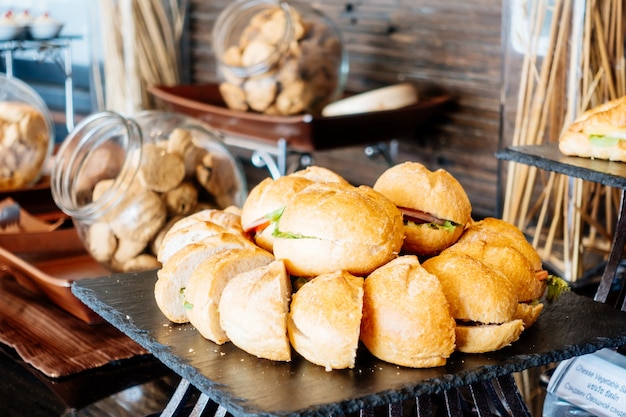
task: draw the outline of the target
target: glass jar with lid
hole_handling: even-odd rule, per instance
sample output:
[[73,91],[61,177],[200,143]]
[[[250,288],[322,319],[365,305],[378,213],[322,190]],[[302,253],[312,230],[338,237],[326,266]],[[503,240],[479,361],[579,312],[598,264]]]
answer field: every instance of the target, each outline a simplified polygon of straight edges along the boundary
[[152,269],[161,267],[156,258],[160,241],[172,223],[192,213],[205,209],[225,209],[229,207],[241,207],[247,194],[246,180],[240,165],[224,145],[218,133],[196,119],[176,113],[149,110],[128,117],[112,112],[96,113],[81,121],[61,145],[55,157],[51,175],[51,189],[53,198],[58,207],[72,218],[79,236],[91,256],[112,271],[123,272]]
[[308,4],[275,0],[239,0],[232,3],[221,12],[214,26],[212,44],[217,63],[221,94],[227,106],[232,109],[262,113],[272,115],[319,114],[324,106],[339,97],[343,91],[348,73],[348,58],[338,30],[329,18]]
[[44,170],[46,163],[52,152],[54,144],[54,125],[51,114],[45,102],[34,89],[19,79],[0,74],[0,190],[4,191],[25,188],[34,184],[40,179]]

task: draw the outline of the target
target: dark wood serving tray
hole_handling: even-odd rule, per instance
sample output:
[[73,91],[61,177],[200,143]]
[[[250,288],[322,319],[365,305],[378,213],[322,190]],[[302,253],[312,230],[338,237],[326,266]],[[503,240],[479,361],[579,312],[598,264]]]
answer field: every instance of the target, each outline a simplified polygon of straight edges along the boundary
[[170,110],[190,115],[205,122],[214,128],[226,134],[259,140],[275,144],[280,139],[285,139],[291,149],[307,152],[342,147],[415,136],[417,128],[442,111],[444,106],[451,100],[451,95],[432,86],[421,87],[418,91],[420,98],[417,103],[398,109],[330,117],[316,116],[306,114],[290,116],[273,116],[250,112],[231,110],[224,103],[217,84],[201,84],[199,85],[153,86],[149,90],[160,103]]
[[605,347],[616,347],[626,344],[626,313],[574,293],[565,293],[558,301],[548,304],[534,326],[524,332],[521,338],[511,346],[489,354],[454,354],[445,367],[429,369],[410,369],[390,364],[374,358],[364,349],[359,350],[355,369],[328,372],[294,354],[293,360],[288,363],[263,360],[248,354],[229,343],[219,346],[205,339],[190,325],[173,325],[161,314],[154,300],[153,289],[156,278],[156,270],[76,281],[72,288],[77,297],[168,366],[234,415],[313,416],[353,412],[360,409],[406,400],[420,394],[430,393],[500,376],[592,352]]

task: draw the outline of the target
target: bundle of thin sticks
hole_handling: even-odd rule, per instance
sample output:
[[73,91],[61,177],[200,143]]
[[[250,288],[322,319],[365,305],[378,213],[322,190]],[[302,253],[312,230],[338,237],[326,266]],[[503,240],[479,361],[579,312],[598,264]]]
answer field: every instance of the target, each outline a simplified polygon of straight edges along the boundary
[[[623,0],[525,0],[529,25],[528,42],[521,58],[519,77],[514,83],[519,84],[513,132],[509,137],[503,137],[503,146],[539,144],[557,142],[560,135],[579,114],[606,101],[626,95],[626,77],[624,56],[625,20]],[[544,259],[567,280],[574,281],[582,277],[587,267],[584,258],[596,253],[601,259],[607,255],[619,199],[618,190],[558,174],[548,173],[526,165],[509,163],[506,178],[503,218],[515,224],[533,238],[532,242]],[[544,27],[550,27],[545,56],[538,56],[539,44]],[[597,256],[592,256],[589,262],[596,262]]]
[[185,0],[100,0],[101,32],[104,48],[104,57],[103,62],[107,110],[130,114],[145,109],[153,108],[153,101],[147,90],[148,85],[173,85],[180,82],[180,69],[179,44],[182,32]]

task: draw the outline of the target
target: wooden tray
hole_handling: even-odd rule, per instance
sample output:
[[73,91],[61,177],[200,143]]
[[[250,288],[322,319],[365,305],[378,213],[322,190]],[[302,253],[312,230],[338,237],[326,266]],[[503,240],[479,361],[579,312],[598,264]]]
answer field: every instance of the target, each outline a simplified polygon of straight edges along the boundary
[[419,89],[420,99],[416,104],[399,109],[332,117],[313,116],[308,114],[291,116],[270,116],[257,113],[232,110],[226,107],[216,84],[204,84],[200,85],[152,86],[149,90],[167,109],[189,115],[203,121],[223,133],[274,143],[281,138],[286,140],[291,149],[307,152],[363,144],[409,136],[414,137],[419,126],[425,124],[433,117],[442,112],[444,105],[450,101],[451,95],[431,87]]
[[130,274],[119,274],[76,282],[72,290],[79,298],[119,329],[143,346],[169,367],[235,416],[285,416],[296,417],[330,415],[342,415],[365,408],[407,400],[421,394],[427,394],[486,380],[595,351],[601,348],[626,345],[626,313],[571,292],[564,294],[557,302],[547,303],[542,314],[534,325],[523,333],[520,339],[509,347],[486,354],[453,354],[446,366],[429,369],[411,369],[390,364],[374,358],[364,349],[359,349],[355,369],[327,371],[295,354],[292,361],[288,363],[259,359],[240,350],[231,343],[217,345],[205,339],[190,325],[173,325],[161,314],[155,302],[153,290],[156,279],[156,270]]

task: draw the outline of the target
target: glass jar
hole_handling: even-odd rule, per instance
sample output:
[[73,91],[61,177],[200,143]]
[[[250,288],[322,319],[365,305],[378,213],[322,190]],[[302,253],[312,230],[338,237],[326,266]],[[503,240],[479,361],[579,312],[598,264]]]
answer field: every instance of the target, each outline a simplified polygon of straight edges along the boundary
[[344,89],[348,72],[348,59],[339,33],[332,21],[319,11],[306,4],[276,0],[239,0],[232,3],[221,12],[214,27],[212,45],[217,63],[221,94],[227,106],[232,109],[275,115],[290,115],[304,113],[318,115],[324,106],[338,98]]
[[246,180],[240,165],[223,144],[218,134],[198,120],[176,113],[156,111],[144,111],[131,118],[112,112],[97,113],[81,121],[61,145],[55,157],[51,175],[51,188],[53,199],[60,209],[71,217],[81,240],[92,257],[112,271],[123,272],[160,268],[156,258],[160,241],[171,224],[183,217],[203,209],[222,209],[232,206],[241,207],[247,195]]
[[44,101],[35,90],[19,79],[0,74],[0,191],[13,190],[24,188],[34,184],[40,179],[46,163],[52,152],[54,144],[54,124],[49,110]]

